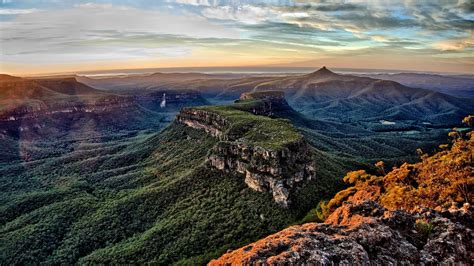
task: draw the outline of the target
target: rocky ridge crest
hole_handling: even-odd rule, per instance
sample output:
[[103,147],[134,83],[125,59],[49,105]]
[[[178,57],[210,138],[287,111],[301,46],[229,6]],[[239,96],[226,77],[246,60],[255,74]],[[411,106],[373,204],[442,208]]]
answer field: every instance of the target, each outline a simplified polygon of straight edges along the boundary
[[392,211],[386,209],[373,200],[364,201],[347,201],[340,207],[323,223],[309,223],[290,227],[242,248],[225,254],[217,260],[210,261],[209,265],[267,265],[344,264],[435,264],[439,263],[444,264],[472,263],[474,259],[472,248],[474,241],[474,232],[472,228],[472,213],[467,204],[460,208],[454,206],[448,210],[436,211],[425,208],[420,208],[410,212],[398,210]]

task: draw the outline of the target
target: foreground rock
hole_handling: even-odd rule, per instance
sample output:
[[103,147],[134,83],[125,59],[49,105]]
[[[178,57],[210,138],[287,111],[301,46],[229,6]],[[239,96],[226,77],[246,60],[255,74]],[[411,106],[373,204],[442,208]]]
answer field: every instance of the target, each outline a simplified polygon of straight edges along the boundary
[[327,219],[326,223],[309,223],[302,225],[290,227],[282,231],[237,250],[226,254],[216,260],[211,261],[208,265],[285,265],[330,264],[336,263],[345,264],[430,264],[434,263],[449,264],[457,263],[470,264],[474,263],[474,254],[472,250],[474,243],[474,236],[472,228],[472,214],[467,205],[461,208],[452,208],[448,211],[439,212],[428,209],[420,209],[410,212],[386,210],[377,203],[370,201],[347,201],[340,207]]

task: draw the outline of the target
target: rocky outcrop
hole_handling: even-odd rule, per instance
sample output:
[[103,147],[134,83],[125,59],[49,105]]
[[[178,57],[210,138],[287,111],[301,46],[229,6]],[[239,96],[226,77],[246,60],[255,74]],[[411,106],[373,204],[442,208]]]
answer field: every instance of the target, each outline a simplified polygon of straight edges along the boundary
[[214,112],[192,108],[183,108],[177,116],[176,118],[176,122],[183,124],[196,129],[201,129],[212,136],[221,139],[227,139],[227,136],[224,134],[230,124],[230,122],[224,117]]
[[[291,109],[286,100],[285,95],[283,91],[261,91],[255,92],[242,93],[240,99],[236,101],[237,105],[236,106],[241,109],[252,113],[258,115],[263,115],[267,116],[272,117],[276,116],[280,111],[285,111]],[[239,106],[238,104],[244,102],[256,102],[256,104]]]
[[472,214],[467,204],[461,208],[456,207],[440,212],[428,209],[418,209],[411,212],[399,211],[389,211],[373,201],[347,201],[333,213],[325,223],[308,223],[303,225],[293,226],[259,241],[224,255],[218,259],[211,261],[208,265],[281,265],[364,264],[385,265],[394,264],[472,264],[474,260],[472,249],[474,242],[474,234],[472,228]]
[[[275,201],[283,207],[288,207],[291,203],[291,196],[300,186],[304,180],[309,180],[315,178],[315,168],[311,149],[303,138],[289,122],[270,118],[252,115],[257,114],[269,116],[272,109],[267,107],[279,101],[286,103],[281,92],[254,95],[250,94],[243,94],[240,101],[227,108],[183,108],[176,118],[176,122],[196,129],[203,130],[210,135],[220,140],[211,151],[207,159],[208,165],[225,172],[239,173],[243,175],[246,184],[255,191],[271,193]],[[257,128],[267,122],[269,126],[278,125],[275,129],[263,127]],[[265,146],[260,143],[278,143],[278,145]],[[289,134],[291,139],[279,133],[280,130]]]
[[252,146],[242,142],[223,141],[218,143],[213,149],[208,159],[210,165],[220,170],[228,172],[237,172],[245,175],[245,183],[251,188],[256,191],[272,193],[274,200],[284,207],[288,207],[291,202],[290,195],[298,186],[302,181],[314,178],[315,172],[310,149],[305,140],[298,142],[290,143],[281,149],[275,150],[271,150],[256,146]]

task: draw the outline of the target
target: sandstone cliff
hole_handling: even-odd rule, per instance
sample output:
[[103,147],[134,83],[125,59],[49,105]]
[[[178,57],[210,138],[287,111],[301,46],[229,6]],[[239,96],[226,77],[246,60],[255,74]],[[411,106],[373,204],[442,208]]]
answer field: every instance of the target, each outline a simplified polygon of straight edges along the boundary
[[351,265],[372,264],[376,265],[403,264],[456,264],[460,263],[471,264],[474,260],[474,254],[472,250],[474,239],[474,232],[472,228],[472,213],[467,205],[461,208],[454,207],[447,211],[438,212],[428,209],[418,209],[411,212],[387,210],[375,202],[370,201],[361,201],[346,202],[324,223],[310,223],[290,227],[282,231],[232,252],[225,254],[219,259],[211,261],[208,265],[321,265],[342,264]]
[[[267,99],[263,102],[244,95],[236,104],[229,106],[201,107],[197,108],[184,108],[177,117],[176,122],[194,128],[202,130],[220,140],[211,150],[207,161],[210,166],[225,172],[233,172],[242,174],[246,184],[254,190],[271,193],[275,201],[285,208],[291,204],[291,195],[305,181],[315,177],[315,168],[310,147],[303,138],[287,120],[270,118],[262,115],[271,115],[272,107],[278,106],[278,102],[273,99]],[[277,99],[286,103],[279,92]]]
[[250,145],[242,142],[222,141],[217,144],[212,150],[211,154],[208,158],[210,165],[220,170],[228,172],[237,172],[245,175],[245,183],[254,190],[262,192],[268,192],[272,193],[274,200],[286,208],[290,203],[290,194],[303,180],[314,178],[314,168],[309,147],[304,141],[293,142],[278,150],[270,150],[257,146]]
[[110,113],[119,110],[130,110],[130,108],[137,109],[139,108],[135,102],[128,97],[111,96],[92,102],[83,102],[79,100],[68,102],[64,101],[56,103],[52,102],[47,104],[43,102],[36,102],[28,104],[22,104],[16,107],[13,107],[9,109],[0,111],[0,121],[13,121],[43,117],[48,115],[64,113],[92,113],[99,114]]

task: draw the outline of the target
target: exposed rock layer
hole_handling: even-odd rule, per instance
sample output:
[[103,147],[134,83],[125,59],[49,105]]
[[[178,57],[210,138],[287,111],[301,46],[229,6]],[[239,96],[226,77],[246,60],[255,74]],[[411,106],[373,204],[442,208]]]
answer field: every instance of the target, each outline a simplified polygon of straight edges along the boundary
[[462,208],[452,208],[448,211],[439,212],[428,209],[419,209],[412,212],[398,211],[388,211],[375,202],[369,201],[346,202],[331,215],[325,223],[309,223],[297,226],[293,226],[259,241],[227,254],[216,260],[211,261],[208,265],[284,265],[354,264],[431,264],[435,263],[448,264],[459,263],[472,264],[474,260],[474,254],[472,250],[474,239],[474,234],[472,228],[472,214],[467,205]]
[[[275,201],[283,207],[288,207],[291,203],[291,195],[303,181],[312,179],[315,175],[315,168],[310,147],[302,137],[291,141],[286,141],[279,148],[266,148],[247,141],[243,136],[253,128],[253,123],[242,123],[238,130],[231,130],[233,120],[217,112],[193,108],[184,108],[178,115],[176,121],[181,124],[204,131],[221,140],[211,151],[208,160],[209,165],[225,172],[236,172],[244,175],[246,184],[254,190],[271,193]],[[282,103],[286,104],[282,93],[277,93],[266,100],[252,106],[251,113],[267,115],[271,114],[272,108],[276,107]],[[249,95],[243,95],[241,99],[246,100],[256,100]],[[236,103],[236,111],[239,109]]]
[[183,108],[177,116],[176,119],[177,122],[188,126],[197,129],[202,129],[207,133],[211,135],[220,139],[226,139],[227,137],[224,133],[227,129],[230,123],[226,118],[218,114],[208,111],[190,108]]
[[88,102],[62,102],[58,104],[55,103],[49,104],[40,103],[34,106],[21,105],[12,109],[0,112],[0,121],[12,121],[42,117],[42,116],[60,113],[96,113],[100,114],[114,111],[127,108],[133,108],[137,109],[138,107],[134,101],[126,97],[111,96],[92,103]]
[[272,193],[274,200],[282,206],[287,207],[290,203],[289,196],[293,189],[300,183],[306,179],[314,178],[315,172],[309,147],[304,141],[292,143],[279,150],[269,150],[256,146],[251,146],[241,142],[221,141],[213,149],[211,154],[208,158],[210,165],[227,172],[237,172],[245,175],[245,183],[251,188],[257,191]]

